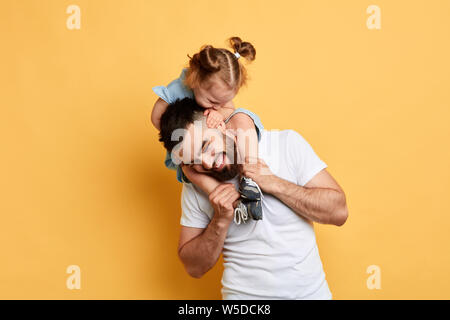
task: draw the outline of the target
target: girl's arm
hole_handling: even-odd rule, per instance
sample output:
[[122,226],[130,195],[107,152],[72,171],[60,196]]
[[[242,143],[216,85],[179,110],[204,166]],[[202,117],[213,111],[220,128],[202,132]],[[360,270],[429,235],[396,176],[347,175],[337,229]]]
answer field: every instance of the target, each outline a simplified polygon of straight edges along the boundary
[[151,120],[156,129],[160,130],[160,120],[162,115],[168,106],[168,103],[163,100],[164,99],[159,98],[156,102],[153,108],[151,116]]

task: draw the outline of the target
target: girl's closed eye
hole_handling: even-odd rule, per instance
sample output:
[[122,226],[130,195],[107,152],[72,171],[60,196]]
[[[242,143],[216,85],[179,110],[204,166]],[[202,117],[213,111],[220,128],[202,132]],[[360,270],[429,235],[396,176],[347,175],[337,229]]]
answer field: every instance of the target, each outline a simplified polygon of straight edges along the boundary
[[210,107],[211,108],[216,109],[220,107],[218,103],[215,102],[210,100],[211,99],[207,99],[207,103]]

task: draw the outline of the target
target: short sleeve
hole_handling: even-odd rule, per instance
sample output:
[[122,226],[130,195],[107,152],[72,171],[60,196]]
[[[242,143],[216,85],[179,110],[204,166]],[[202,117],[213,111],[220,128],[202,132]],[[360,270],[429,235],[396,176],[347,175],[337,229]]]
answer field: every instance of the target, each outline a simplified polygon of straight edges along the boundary
[[[204,206],[205,199],[201,199],[200,196],[192,184],[183,184],[181,199],[182,214],[181,216],[180,223],[182,226],[200,228],[206,228],[210,222],[210,218],[208,214],[205,210],[205,204]],[[212,210],[208,201],[207,206]]]
[[326,163],[319,158],[310,145],[301,135],[296,132],[291,130],[288,135],[288,151],[294,164],[294,168],[297,182],[298,185],[303,186],[307,184],[315,175],[327,167]]
[[250,117],[253,120],[255,127],[257,135],[259,141],[261,140],[261,136],[264,129],[264,127],[258,115],[257,115],[251,111],[243,108],[237,108],[225,121],[226,124],[235,114],[239,113],[243,113]]
[[180,77],[174,80],[166,86],[158,86],[151,88],[158,96],[169,104],[173,103],[177,100],[181,100],[185,98],[193,98],[194,96],[192,90],[187,87],[183,82],[185,77],[186,69],[183,69],[182,73],[181,73]]

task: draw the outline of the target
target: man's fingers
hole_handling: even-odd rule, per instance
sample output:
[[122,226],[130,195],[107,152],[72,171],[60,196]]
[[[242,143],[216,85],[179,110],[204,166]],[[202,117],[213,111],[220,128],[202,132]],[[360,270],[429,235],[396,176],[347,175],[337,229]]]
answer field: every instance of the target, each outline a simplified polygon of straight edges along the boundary
[[228,188],[231,186],[233,186],[234,189],[234,185],[230,184],[220,184],[220,185],[216,187],[216,188],[209,196],[210,201],[214,199],[219,195],[227,188]]
[[231,209],[234,207],[234,202],[235,202],[240,198],[240,194],[234,189],[230,189],[224,197],[220,199],[219,204],[220,206],[224,208]]
[[213,199],[211,203],[219,210],[224,209],[228,210],[233,208],[233,203],[236,199],[240,197],[240,196],[237,192],[234,187],[231,187],[227,188],[219,195],[214,199]]
[[229,188],[225,190],[222,197],[218,200],[218,203],[223,207],[227,206],[228,204],[232,205],[232,202],[235,200],[231,200],[237,191],[233,188]]
[[242,167],[241,174],[244,175],[245,177],[252,178],[252,180],[254,176],[258,175],[258,167],[257,169],[256,165],[245,165]]
[[212,203],[219,206],[223,206],[223,200],[226,199],[227,196],[229,192],[228,189],[225,189],[223,192],[217,195],[212,199]]
[[213,198],[214,198],[218,195],[217,194],[221,193],[223,189],[227,187],[227,184],[221,184],[215,188],[210,194],[209,196],[210,200]]
[[246,164],[257,164],[259,160],[259,158],[252,156],[247,156],[249,155],[245,156],[245,160],[244,158]]
[[253,180],[257,180],[255,179],[256,175],[252,172],[249,173],[247,173],[243,175],[247,178],[251,178]]
[[242,169],[242,174],[246,175],[247,174],[252,174],[256,173],[257,169],[253,167],[249,166],[244,166]]
[[237,192],[233,192],[228,196],[230,197],[226,200],[226,202],[232,204],[230,205],[234,207],[234,203],[240,198],[240,196],[239,192],[235,191]]
[[258,157],[258,162],[265,166],[267,166],[267,165],[263,159],[259,158]]

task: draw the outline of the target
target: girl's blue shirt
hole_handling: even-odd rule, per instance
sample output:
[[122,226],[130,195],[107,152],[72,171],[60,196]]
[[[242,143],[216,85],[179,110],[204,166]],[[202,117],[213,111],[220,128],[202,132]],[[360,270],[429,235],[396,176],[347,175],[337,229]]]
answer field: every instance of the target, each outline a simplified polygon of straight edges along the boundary
[[194,98],[194,95],[191,89],[187,87],[184,83],[184,81],[187,69],[183,69],[182,73],[181,73],[180,77],[174,80],[166,86],[157,86],[152,88],[153,90],[158,96],[169,104],[173,103],[177,100],[183,99],[187,97],[190,98]]

